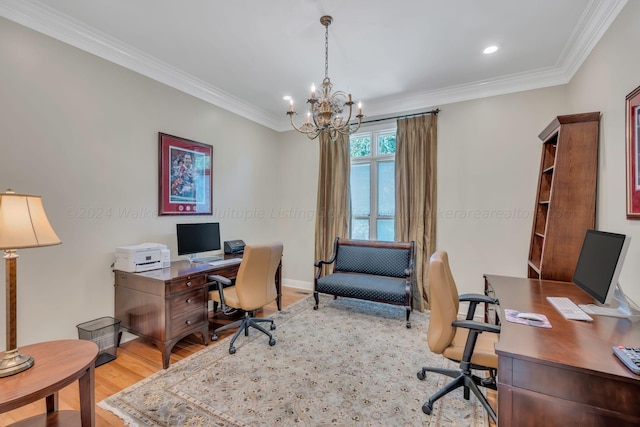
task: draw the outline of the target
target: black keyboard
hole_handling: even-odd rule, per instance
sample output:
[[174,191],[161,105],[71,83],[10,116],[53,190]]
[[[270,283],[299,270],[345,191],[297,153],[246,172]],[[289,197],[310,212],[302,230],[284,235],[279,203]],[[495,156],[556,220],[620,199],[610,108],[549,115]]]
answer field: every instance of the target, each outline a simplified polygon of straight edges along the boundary
[[640,347],[634,347],[614,346],[613,349],[614,353],[625,365],[628,368],[636,375],[640,375]]

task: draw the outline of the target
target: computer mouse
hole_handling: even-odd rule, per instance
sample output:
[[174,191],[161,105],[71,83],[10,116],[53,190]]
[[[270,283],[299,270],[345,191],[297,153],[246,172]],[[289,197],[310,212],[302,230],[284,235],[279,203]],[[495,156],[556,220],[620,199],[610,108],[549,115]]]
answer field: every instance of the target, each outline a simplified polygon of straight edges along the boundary
[[518,318],[536,321],[543,322],[545,321],[545,316],[540,314],[527,312],[521,312],[516,315],[517,319]]

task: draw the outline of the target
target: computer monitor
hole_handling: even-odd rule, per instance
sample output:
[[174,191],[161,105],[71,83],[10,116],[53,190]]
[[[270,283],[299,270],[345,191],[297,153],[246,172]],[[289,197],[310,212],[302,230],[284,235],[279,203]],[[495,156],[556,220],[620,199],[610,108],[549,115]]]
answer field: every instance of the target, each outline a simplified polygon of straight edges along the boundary
[[619,286],[618,281],[630,241],[631,236],[589,229],[586,233],[572,280],[575,284],[595,299],[597,304],[579,305],[588,314],[605,315],[619,317],[629,317],[631,313],[626,299]]
[[191,262],[209,262],[218,259],[222,257],[214,257],[198,258],[197,254],[221,249],[220,228],[218,223],[186,223],[182,224],[176,224],[176,230],[178,255],[188,255]]

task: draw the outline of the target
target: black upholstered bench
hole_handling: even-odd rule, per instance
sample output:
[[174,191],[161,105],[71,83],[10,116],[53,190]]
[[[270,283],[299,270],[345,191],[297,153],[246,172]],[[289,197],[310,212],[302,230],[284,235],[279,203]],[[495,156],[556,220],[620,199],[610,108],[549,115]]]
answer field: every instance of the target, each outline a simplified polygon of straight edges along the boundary
[[[319,260],[315,262],[316,272],[314,282],[314,292],[315,304],[314,309],[318,310],[319,300],[318,293],[380,302],[402,306],[406,308],[406,327],[410,328],[411,324],[409,320],[412,308],[412,300],[414,281],[414,242],[390,242],[344,239],[336,238],[334,242],[334,248],[332,256],[329,260]],[[332,272],[326,273],[332,268]]]

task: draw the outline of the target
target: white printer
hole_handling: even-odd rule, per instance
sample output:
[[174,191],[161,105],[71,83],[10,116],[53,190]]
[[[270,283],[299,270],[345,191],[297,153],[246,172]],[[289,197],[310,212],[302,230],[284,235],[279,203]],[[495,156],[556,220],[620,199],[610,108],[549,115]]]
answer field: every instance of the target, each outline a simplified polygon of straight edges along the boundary
[[170,252],[166,245],[157,243],[144,243],[137,245],[117,247],[115,253],[115,261],[114,268],[118,270],[129,272],[141,272],[170,267]]

